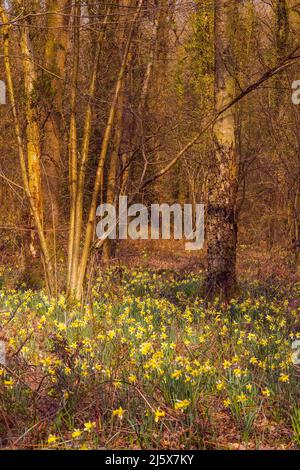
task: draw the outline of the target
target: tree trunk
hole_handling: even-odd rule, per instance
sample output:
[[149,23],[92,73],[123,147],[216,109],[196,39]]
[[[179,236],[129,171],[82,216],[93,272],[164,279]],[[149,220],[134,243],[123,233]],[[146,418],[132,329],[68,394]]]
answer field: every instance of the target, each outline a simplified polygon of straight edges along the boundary
[[62,152],[62,126],[63,92],[65,73],[65,65],[69,33],[68,31],[70,0],[47,0],[46,4],[47,10],[52,13],[47,15],[47,35],[45,45],[45,65],[46,71],[44,79],[45,83],[47,105],[43,144],[43,155],[45,155],[45,170],[47,181],[47,187],[49,188],[47,200],[47,211],[52,214],[55,226],[58,226],[59,210],[59,198],[61,187],[61,179],[63,163]]
[[[116,122],[114,135],[114,139],[112,151],[110,157],[107,181],[106,203],[111,204],[116,203],[117,180],[116,182],[118,168],[119,158],[119,152],[121,143],[123,126],[123,115],[124,95],[123,97],[124,89],[124,82],[119,96],[118,107],[116,115]],[[103,261],[108,262],[111,257],[114,253],[116,245],[115,241],[108,238],[103,242]]]
[[[126,78],[124,78],[121,89],[117,105],[117,109],[115,121],[112,149],[108,163],[106,199],[106,203],[113,205],[116,197],[117,181],[116,182],[119,159],[119,152],[120,150],[123,132],[123,124],[124,96],[126,85]],[[116,247],[116,241],[108,238],[103,241],[103,250],[102,255],[103,261],[107,263],[114,254]],[[126,39],[126,21],[123,28],[119,28],[116,32],[116,42],[119,44],[123,44]],[[132,0],[121,0],[119,7],[120,18],[122,18],[124,7],[127,8],[131,6]],[[130,67],[131,59],[131,54],[129,54],[127,69]]]
[[[224,300],[228,300],[236,292],[236,253],[237,231],[235,212],[237,192],[237,164],[235,134],[235,123],[234,112],[231,107],[219,118],[214,126],[213,133],[214,146],[213,165],[215,171],[211,174],[207,215],[207,264],[206,291],[207,297],[211,299],[217,296]],[[232,62],[231,49],[232,39],[231,35],[233,10],[232,3],[228,0],[215,0],[215,109],[216,113],[234,99],[235,91],[235,83],[230,66]]]
[[71,102],[70,130],[69,133],[69,182],[70,204],[69,230],[68,253],[67,284],[67,288],[69,291],[72,272],[72,268],[75,234],[76,210],[76,200],[78,181],[77,136],[77,121],[76,117],[78,77],[79,69],[80,33],[80,25],[81,7],[77,0],[72,11],[74,11],[73,30],[73,64],[72,79]]
[[68,291],[73,294],[75,293],[77,282],[79,258],[80,254],[80,244],[82,235],[83,217],[83,202],[85,178],[87,164],[89,156],[89,151],[92,123],[92,100],[95,93],[97,73],[100,56],[102,51],[103,41],[105,36],[105,32],[110,13],[110,9],[108,9],[103,25],[102,31],[99,33],[97,43],[94,59],[91,72],[91,76],[89,88],[89,95],[90,99],[87,105],[84,121],[84,126],[81,151],[81,158],[78,170],[76,194],[75,209],[75,215],[74,233],[70,235],[74,238],[71,242],[73,246],[72,253],[72,261],[68,263],[71,270],[69,274],[69,282]]
[[41,250],[43,257],[47,285],[50,295],[54,290],[54,272],[52,262],[47,243],[44,234],[40,213],[32,195],[29,183],[28,172],[26,164],[26,160],[24,150],[24,145],[20,128],[19,116],[18,116],[11,69],[9,46],[9,33],[10,27],[2,5],[0,2],[0,15],[3,24],[1,30],[3,37],[4,61],[8,93],[10,100],[18,149],[20,166],[24,190],[27,199],[29,203],[31,212],[32,212],[39,239]]
[[[36,104],[34,101],[35,86],[37,78],[32,50],[30,42],[28,27],[25,23],[21,28],[21,46],[24,77],[25,101],[26,125],[27,151],[27,159],[29,187],[32,199],[40,218],[41,222],[43,221],[43,207],[42,196],[41,173],[40,131]],[[38,235],[35,229],[34,216],[31,210],[30,225],[34,229],[30,231],[29,242],[29,249],[32,259],[37,258],[38,252]]]

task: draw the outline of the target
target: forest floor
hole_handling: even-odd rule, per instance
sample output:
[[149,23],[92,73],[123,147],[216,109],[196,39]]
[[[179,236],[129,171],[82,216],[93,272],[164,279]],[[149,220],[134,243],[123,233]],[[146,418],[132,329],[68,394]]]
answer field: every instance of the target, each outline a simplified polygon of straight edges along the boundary
[[63,294],[57,299],[49,299],[43,291],[30,290],[23,286],[17,290],[3,286],[0,292],[0,340],[6,343],[7,365],[0,367],[0,444],[3,449],[38,448],[80,449],[296,449],[300,444],[299,371],[294,363],[297,352],[291,347],[300,336],[300,285],[295,274],[279,260],[277,266],[271,257],[250,254],[244,248],[239,252],[240,295],[226,306],[217,300],[208,306],[199,294],[202,288],[204,263],[200,256],[171,248],[155,252],[152,246],[130,246],[122,256],[122,246],[114,266],[99,273],[86,305],[68,304]]

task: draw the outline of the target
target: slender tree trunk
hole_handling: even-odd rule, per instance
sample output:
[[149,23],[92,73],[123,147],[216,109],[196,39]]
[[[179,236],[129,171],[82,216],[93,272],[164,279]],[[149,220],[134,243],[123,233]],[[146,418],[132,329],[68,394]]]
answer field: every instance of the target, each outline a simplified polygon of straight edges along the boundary
[[[289,33],[289,27],[288,8],[286,0],[276,0],[275,9],[275,54],[275,59],[276,63],[280,63],[284,56],[285,56],[287,45]],[[274,99],[274,107],[275,113],[280,106],[282,99],[282,91],[280,90],[281,82],[281,74],[276,74],[274,81],[274,90],[275,94]]]
[[[29,35],[28,26],[25,24],[21,26],[21,46],[24,77],[25,98],[26,126],[27,150],[27,159],[29,187],[33,203],[37,210],[41,223],[43,220],[43,204],[41,180],[41,158],[39,121],[37,111],[37,106],[34,100],[34,94],[37,77],[35,69],[34,60]],[[29,248],[32,258],[36,258],[38,250],[38,235],[35,229],[30,232],[30,237]],[[31,210],[31,217],[30,226],[34,226],[34,217]]]
[[71,280],[74,245],[75,236],[74,238],[76,214],[76,206],[77,184],[78,173],[77,150],[77,131],[76,112],[77,90],[78,81],[79,63],[80,26],[80,21],[81,7],[77,0],[73,9],[74,13],[73,42],[73,55],[74,57],[72,79],[71,102],[70,133],[69,131],[69,180],[70,202],[69,240],[68,247],[68,259],[67,282],[67,288],[69,289]]
[[[113,204],[116,198],[117,184],[117,180],[116,182],[119,159],[119,153],[121,145],[123,130],[124,95],[126,86],[126,78],[124,78],[120,92],[117,107],[114,130],[112,149],[108,163],[106,198],[106,203]],[[103,250],[102,254],[103,260],[106,264],[114,253],[116,246],[116,241],[108,238],[103,243]],[[116,42],[119,44],[124,44],[124,38],[126,41],[126,21],[123,28],[119,28],[116,33]],[[131,0],[123,0],[120,2],[119,9],[120,17],[122,18],[124,7],[130,7],[132,2]],[[127,69],[130,68],[131,58],[132,54],[129,54]]]
[[[168,87],[168,80],[170,29],[169,29],[173,16],[173,3],[168,0],[159,0],[157,3],[157,12],[155,20],[156,24],[153,50],[155,55],[154,68],[155,81],[153,82],[152,93],[152,102],[153,114],[155,117],[157,127],[164,126],[167,119],[167,115],[169,111],[167,106],[165,106]],[[156,172],[161,160],[166,159],[165,152],[166,144],[164,135],[158,135],[156,139],[156,145],[157,149],[155,153],[155,161],[152,167],[154,172]],[[151,189],[156,195],[158,202],[161,197],[170,197],[171,186],[168,186],[167,191],[162,187],[162,182],[158,180],[154,182]]]
[[82,235],[83,217],[83,202],[86,168],[89,156],[89,151],[92,122],[92,102],[95,92],[97,73],[99,61],[102,49],[106,26],[109,18],[110,9],[108,9],[103,25],[102,31],[99,34],[91,73],[91,77],[89,89],[89,100],[85,114],[83,135],[81,151],[81,158],[78,170],[76,194],[75,209],[75,220],[73,238],[72,263],[70,263],[71,272],[69,276],[70,284],[68,289],[70,293],[74,294],[76,290],[80,250],[80,244]]
[[29,182],[28,173],[24,151],[24,145],[20,130],[20,126],[16,103],[10,63],[9,42],[9,32],[10,28],[4,9],[0,3],[0,15],[3,24],[1,28],[3,37],[4,61],[8,93],[10,100],[14,123],[15,132],[17,141],[20,165],[23,184],[25,194],[30,206],[38,233],[44,264],[48,289],[51,294],[54,290],[54,279],[52,262],[47,243],[44,234],[42,222],[38,208],[31,193]]
[[92,196],[88,218],[83,249],[80,264],[79,266],[76,290],[76,296],[80,297],[87,266],[93,235],[96,215],[97,201],[103,177],[104,166],[107,154],[112,128],[114,124],[117,107],[117,104],[127,66],[131,42],[138,17],[139,17],[143,2],[143,0],[139,0],[128,37],[119,74],[117,80],[113,97],[105,130],[100,154],[98,164]]
[[[149,95],[149,91],[151,82],[151,78],[153,74],[154,64],[157,50],[156,45],[158,37],[159,27],[158,19],[156,16],[155,21],[154,32],[151,47],[149,59],[146,67],[142,86],[140,99],[138,105],[138,115],[139,117],[138,122],[140,125],[136,127],[136,120],[130,119],[130,122],[125,122],[124,127],[121,149],[120,150],[120,159],[122,168],[122,172],[120,177],[119,190],[119,195],[126,195],[130,180],[130,175],[132,167],[130,159],[131,157],[128,150],[130,148],[136,148],[143,135],[144,130],[141,123],[146,116]],[[124,108],[126,108],[126,104],[125,102]],[[129,84],[128,88],[130,88]]]
[[293,192],[293,199],[290,203],[289,208],[289,219],[290,241],[291,246],[295,264],[297,266],[299,262],[300,246],[300,181],[298,177],[298,183],[295,192]]
[[[234,112],[231,107],[218,120],[214,126],[213,132],[214,146],[213,166],[215,170],[211,176],[210,180],[209,197],[207,215],[207,238],[208,242],[207,253],[206,293],[209,298],[218,297],[227,300],[233,295],[236,289],[236,254],[237,232],[235,217],[235,212],[237,192],[237,165],[235,135],[235,123]],[[230,65],[232,61],[231,53],[232,11],[230,0],[215,0],[215,111],[219,112],[224,106],[234,99],[235,91],[235,83]]]
[[[119,96],[118,107],[116,115],[116,122],[114,135],[114,139],[112,151],[110,157],[107,181],[106,203],[110,204],[114,204],[116,199],[117,183],[116,179],[117,175],[119,159],[119,152],[121,143],[122,135],[123,125],[124,87],[124,82]],[[108,262],[112,254],[114,254],[115,243],[107,237],[103,244],[103,261]]]

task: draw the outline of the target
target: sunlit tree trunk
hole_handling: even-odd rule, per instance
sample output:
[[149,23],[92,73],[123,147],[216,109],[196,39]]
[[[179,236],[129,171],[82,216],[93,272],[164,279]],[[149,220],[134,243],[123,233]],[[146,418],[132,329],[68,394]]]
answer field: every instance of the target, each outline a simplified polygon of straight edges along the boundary
[[11,70],[9,46],[9,33],[10,27],[3,7],[0,3],[0,16],[3,23],[1,29],[3,39],[4,59],[5,72],[6,76],[7,88],[11,106],[18,149],[19,159],[24,191],[32,213],[39,238],[40,245],[44,263],[47,285],[50,293],[53,293],[54,289],[54,276],[52,262],[47,243],[44,235],[43,226],[39,209],[31,192],[29,181],[23,142],[17,109]]
[[[40,138],[39,120],[37,110],[37,104],[35,101],[35,88],[37,79],[28,28],[25,22],[21,27],[21,44],[22,58],[24,77],[25,99],[26,125],[27,153],[28,177],[30,191],[32,200],[42,223],[43,220],[43,207],[41,179],[41,161]],[[38,250],[38,235],[35,228],[30,233],[30,240],[29,247],[32,258],[36,258]],[[31,210],[31,221],[30,225],[34,227],[34,218]]]
[[109,17],[110,9],[108,9],[102,28],[102,30],[99,34],[91,72],[91,75],[89,89],[89,99],[85,113],[81,152],[81,157],[78,163],[78,169],[76,195],[75,208],[75,217],[74,230],[69,235],[74,239],[69,243],[72,243],[72,253],[71,260],[69,260],[69,283],[68,290],[71,295],[74,295],[76,290],[78,275],[78,270],[80,251],[80,245],[82,236],[83,220],[83,201],[86,170],[89,154],[90,141],[92,126],[92,116],[93,112],[92,101],[95,93],[98,65],[102,50],[104,37],[105,37],[105,30]]
[[[235,217],[235,212],[237,192],[237,165],[235,135],[235,121],[233,108],[230,108],[220,117],[214,126],[213,133],[214,145],[213,168],[210,180],[208,208],[207,213],[207,262],[206,295],[211,298],[217,296],[226,300],[234,294],[236,287],[236,251],[237,233]],[[232,35],[232,15],[233,11],[232,2],[228,0],[215,0],[215,111],[219,112],[223,107],[233,100],[235,93],[235,83],[232,71],[231,43]]]
[[68,246],[68,257],[67,280],[67,286],[69,290],[72,273],[72,269],[74,246],[74,237],[76,214],[76,203],[78,180],[78,162],[77,156],[78,152],[77,145],[77,130],[76,113],[77,91],[78,82],[79,62],[80,27],[81,6],[77,0],[72,11],[74,12],[73,29],[73,66],[72,79],[71,102],[71,112],[69,138],[69,181],[70,203],[69,237]]

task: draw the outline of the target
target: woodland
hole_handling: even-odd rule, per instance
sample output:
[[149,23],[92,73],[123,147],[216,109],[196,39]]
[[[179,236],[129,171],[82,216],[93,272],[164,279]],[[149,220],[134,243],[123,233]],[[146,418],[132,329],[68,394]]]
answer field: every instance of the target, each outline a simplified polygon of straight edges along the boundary
[[[73,449],[294,450],[300,446],[300,2],[291,0],[0,0],[0,449]],[[97,231],[100,204],[117,205],[126,196],[129,204],[143,204],[149,211],[153,204],[193,208],[193,227],[197,226],[196,207],[204,205],[204,242],[200,249],[186,249],[186,240],[175,236],[175,219],[169,218],[171,236],[98,238]],[[113,229],[120,230],[121,222],[118,218]]]

